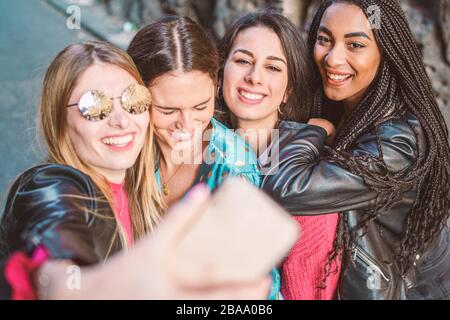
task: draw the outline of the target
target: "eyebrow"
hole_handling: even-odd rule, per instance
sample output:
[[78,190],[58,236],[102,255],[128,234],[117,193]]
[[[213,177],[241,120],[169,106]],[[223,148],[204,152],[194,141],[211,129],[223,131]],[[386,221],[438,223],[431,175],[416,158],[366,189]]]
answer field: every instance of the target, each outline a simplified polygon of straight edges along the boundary
[[[361,37],[367,38],[369,40],[373,40],[364,32],[353,32],[344,35],[344,38]],[[324,26],[320,26],[318,30],[319,31],[321,31],[332,37],[333,36],[331,30],[330,30]]]
[[[162,106],[154,104],[154,106],[161,109],[170,110],[178,110],[181,108],[172,107]],[[211,100],[211,97],[208,98],[208,99],[191,107],[191,108],[195,108],[207,103]]]
[[320,26],[318,30],[320,33],[320,31],[325,33],[329,35],[330,36],[332,36],[332,32],[327,28],[324,26]]
[[364,32],[355,32],[347,34],[343,37],[347,38],[358,37],[364,37],[368,39],[369,40],[373,40]]
[[[237,49],[233,51],[232,55],[233,55],[238,52],[240,52],[250,56],[253,58],[254,58],[254,54],[251,52],[245,49]],[[287,64],[285,60],[279,57],[275,56],[267,56],[266,59],[271,60],[280,61],[287,65]]]

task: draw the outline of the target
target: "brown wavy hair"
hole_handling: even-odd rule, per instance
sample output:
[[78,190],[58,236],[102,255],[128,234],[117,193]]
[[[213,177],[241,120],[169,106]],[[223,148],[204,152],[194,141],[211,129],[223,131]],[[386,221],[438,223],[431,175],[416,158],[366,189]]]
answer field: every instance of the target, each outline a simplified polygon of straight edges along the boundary
[[140,29],[132,40],[127,51],[134,61],[147,87],[152,85],[154,80],[165,73],[177,70],[182,70],[183,72],[198,71],[208,74],[216,84],[219,66],[219,57],[217,49],[214,43],[202,27],[189,17],[167,16]]
[[[292,22],[281,14],[274,10],[269,8],[254,13],[250,13],[243,16],[234,21],[227,29],[225,34],[218,45],[220,55],[219,88],[223,80],[223,71],[234,42],[239,33],[248,28],[261,26],[270,29],[277,35],[280,40],[283,51],[287,61],[288,69],[288,84],[287,89],[290,93],[287,102],[281,104],[279,116],[281,120],[305,122],[310,118],[311,106],[311,93],[310,80],[312,60],[300,33]],[[219,94],[217,98],[217,117],[231,127],[230,112],[224,100],[223,95]]]

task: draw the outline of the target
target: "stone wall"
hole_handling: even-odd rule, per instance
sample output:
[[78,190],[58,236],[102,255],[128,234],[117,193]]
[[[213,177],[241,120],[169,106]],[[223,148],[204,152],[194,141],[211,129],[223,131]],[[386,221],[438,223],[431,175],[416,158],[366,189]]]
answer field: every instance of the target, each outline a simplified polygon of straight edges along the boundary
[[[122,19],[134,22],[139,26],[149,23],[166,14],[188,15],[202,24],[216,40],[222,36],[226,27],[236,16],[265,7],[273,7],[281,12],[297,25],[305,35],[310,21],[320,0],[124,0],[98,0],[103,2],[112,15],[118,16]],[[431,79],[439,104],[449,126],[450,124],[450,94],[449,90],[450,76],[450,0],[400,0],[421,51],[427,71]]]

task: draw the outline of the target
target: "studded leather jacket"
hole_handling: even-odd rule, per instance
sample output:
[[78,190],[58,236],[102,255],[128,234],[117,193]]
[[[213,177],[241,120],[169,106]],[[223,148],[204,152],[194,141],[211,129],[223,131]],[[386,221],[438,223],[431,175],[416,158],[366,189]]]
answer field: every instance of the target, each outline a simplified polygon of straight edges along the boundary
[[[402,232],[416,194],[415,188],[403,193],[402,198],[390,208],[375,218],[369,225],[366,234],[353,243],[353,250],[344,253],[341,276],[338,287],[337,298],[342,299],[450,299],[450,272],[449,229],[445,228],[439,236],[422,256],[417,256],[414,264],[407,275],[402,277],[393,261],[395,249],[400,242]],[[283,122],[280,127],[278,140],[273,142],[272,146],[277,144],[279,161],[267,161],[264,168],[266,174],[262,184],[264,190],[294,215],[313,215],[337,212],[347,215],[349,227],[354,228],[363,217],[363,209],[373,206],[377,197],[377,192],[369,188],[361,177],[319,157],[326,141],[326,131],[319,127],[291,122]],[[354,156],[371,155],[383,161],[391,173],[397,173],[403,170],[408,170],[417,160],[419,150],[425,150],[424,135],[417,119],[410,113],[402,120],[389,120],[379,126],[382,156],[379,156],[376,132],[369,132],[361,136],[349,152]],[[269,155],[267,159],[273,159],[275,155]],[[373,170],[377,170],[375,162]]]

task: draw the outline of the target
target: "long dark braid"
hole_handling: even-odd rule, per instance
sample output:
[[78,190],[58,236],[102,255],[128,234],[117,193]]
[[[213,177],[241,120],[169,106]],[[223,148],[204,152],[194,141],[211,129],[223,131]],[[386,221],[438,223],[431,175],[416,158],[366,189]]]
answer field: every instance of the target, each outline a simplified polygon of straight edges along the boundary
[[[406,222],[396,256],[396,262],[401,274],[405,274],[411,266],[417,253],[421,255],[438,235],[445,225],[450,213],[450,150],[447,139],[448,133],[444,120],[432,91],[431,84],[404,14],[397,0],[326,0],[321,3],[311,25],[307,44],[312,52],[316,41],[318,28],[325,10],[333,3],[344,2],[359,6],[367,16],[369,6],[376,5],[381,11],[381,27],[373,30],[383,57],[376,77],[365,96],[339,129],[332,148],[327,148],[328,160],[337,163],[350,171],[363,177],[368,186],[379,193],[376,204],[373,208],[367,209],[357,231],[349,229],[345,216],[340,216],[338,231],[333,251],[328,257],[333,260],[342,249],[350,250],[356,237],[364,234],[370,222],[399,199],[404,192],[415,187],[418,193]],[[382,159],[380,139],[377,133],[379,157],[354,157],[345,152],[351,149],[358,138],[368,131],[377,130],[381,123],[390,119],[401,119],[407,111],[414,114],[420,123],[424,133],[427,149],[423,150],[419,149],[417,161],[408,171],[395,174],[389,173]],[[322,117],[324,111],[322,107],[326,102],[319,76],[314,80],[318,91],[315,95],[312,117]],[[374,172],[369,169],[372,162],[376,162],[383,168],[382,172]],[[331,267],[327,263],[326,270]],[[314,73],[319,75],[319,70]]]

